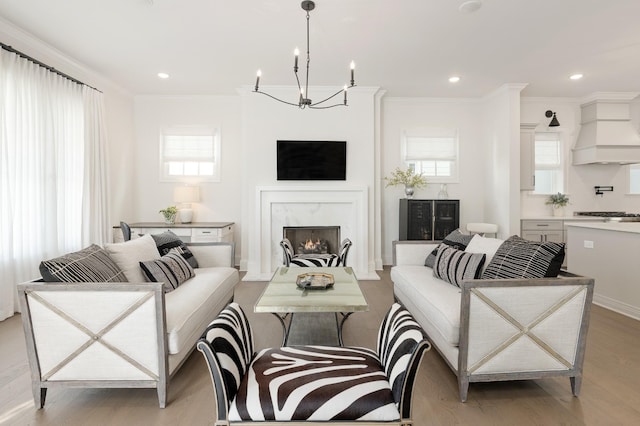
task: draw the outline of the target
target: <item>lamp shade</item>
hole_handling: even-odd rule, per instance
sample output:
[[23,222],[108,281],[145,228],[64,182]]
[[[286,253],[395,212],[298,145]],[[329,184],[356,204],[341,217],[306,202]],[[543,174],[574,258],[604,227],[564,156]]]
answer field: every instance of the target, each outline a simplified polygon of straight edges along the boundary
[[174,194],[173,198],[176,203],[191,203],[200,201],[200,191],[198,186],[188,186],[179,186],[174,189]]

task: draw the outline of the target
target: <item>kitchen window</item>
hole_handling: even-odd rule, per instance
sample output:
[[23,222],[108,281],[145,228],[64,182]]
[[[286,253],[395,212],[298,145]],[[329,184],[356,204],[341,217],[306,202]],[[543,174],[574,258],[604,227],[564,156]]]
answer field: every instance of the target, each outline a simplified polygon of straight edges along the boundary
[[408,168],[412,169],[415,173],[422,174],[428,178],[429,182],[453,183],[458,181],[458,136],[457,129],[441,128],[427,128],[403,131],[402,158]]
[[535,161],[535,194],[554,194],[560,192],[564,192],[563,152],[561,139],[559,133],[550,132],[535,133],[534,151]]
[[199,181],[220,181],[220,151],[219,130],[206,127],[173,127],[161,130],[160,145],[160,180],[166,182],[183,182],[195,177]]
[[630,164],[629,167],[629,194],[640,194],[640,164]]

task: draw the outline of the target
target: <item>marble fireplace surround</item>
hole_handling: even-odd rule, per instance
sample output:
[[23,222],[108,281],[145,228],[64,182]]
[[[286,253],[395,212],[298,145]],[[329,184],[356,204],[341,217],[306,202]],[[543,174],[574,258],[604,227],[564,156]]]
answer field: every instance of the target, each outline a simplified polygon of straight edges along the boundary
[[359,279],[375,280],[380,279],[373,268],[369,268],[369,211],[368,189],[364,187],[276,186],[256,187],[256,198],[255,231],[259,238],[251,242],[246,274],[243,280],[269,280],[277,267],[282,265],[282,253],[279,243],[283,236],[283,226],[340,226],[341,239],[349,238],[353,243],[348,255],[348,266],[352,266]]

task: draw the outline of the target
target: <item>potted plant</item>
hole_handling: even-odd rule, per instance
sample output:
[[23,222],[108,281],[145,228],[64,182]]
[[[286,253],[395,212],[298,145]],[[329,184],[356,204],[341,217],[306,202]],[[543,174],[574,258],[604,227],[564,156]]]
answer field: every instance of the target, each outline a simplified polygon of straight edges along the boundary
[[558,192],[557,194],[553,194],[549,196],[545,204],[552,206],[553,210],[553,216],[563,216],[564,212],[564,207],[569,204],[569,198],[564,194]]
[[166,208],[159,211],[163,216],[166,224],[174,224],[178,211],[177,207],[175,206],[170,206]]
[[421,174],[416,174],[412,168],[408,168],[407,170],[403,170],[398,167],[392,172],[390,177],[385,177],[386,186],[404,185],[407,198],[412,198],[414,193],[414,188],[421,188],[427,186],[427,179]]

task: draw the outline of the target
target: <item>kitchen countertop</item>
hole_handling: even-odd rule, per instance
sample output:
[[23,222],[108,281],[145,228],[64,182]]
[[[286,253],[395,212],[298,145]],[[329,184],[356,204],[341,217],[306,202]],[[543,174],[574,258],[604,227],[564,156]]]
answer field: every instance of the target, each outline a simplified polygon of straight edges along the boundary
[[570,227],[577,227],[594,229],[611,231],[632,233],[636,233],[640,234],[640,222],[602,222],[580,223],[575,222],[573,223],[568,223],[567,226]]

